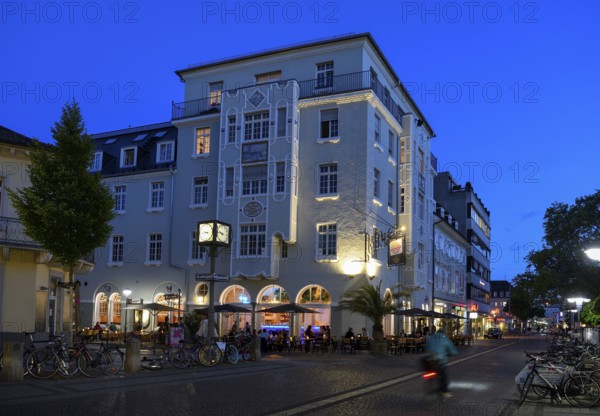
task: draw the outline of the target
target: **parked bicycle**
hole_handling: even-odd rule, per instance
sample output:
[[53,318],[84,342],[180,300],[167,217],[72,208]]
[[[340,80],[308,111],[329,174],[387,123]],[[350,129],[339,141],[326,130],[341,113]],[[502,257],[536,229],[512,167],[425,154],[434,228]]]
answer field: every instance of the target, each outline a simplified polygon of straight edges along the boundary
[[[36,349],[33,338],[34,332],[22,332],[24,340],[23,351],[23,373],[25,377],[28,373],[27,364],[27,359],[28,355]],[[4,356],[3,358],[4,352],[0,350],[0,371],[2,371],[4,362],[3,363]]]
[[50,378],[57,374],[57,373],[64,377],[73,377],[79,371],[76,361],[71,361],[69,353],[61,336],[50,335],[51,344],[45,348],[38,348],[29,353],[26,360],[28,373],[36,378]]

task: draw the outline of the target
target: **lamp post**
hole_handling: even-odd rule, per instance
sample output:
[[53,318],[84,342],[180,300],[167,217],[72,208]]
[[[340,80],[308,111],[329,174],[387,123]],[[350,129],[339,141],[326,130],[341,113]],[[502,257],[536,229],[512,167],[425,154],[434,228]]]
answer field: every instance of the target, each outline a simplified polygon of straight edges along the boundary
[[217,276],[215,273],[215,259],[218,255],[217,248],[221,247],[225,248],[230,246],[231,240],[231,225],[220,222],[216,220],[203,221],[198,223],[197,230],[198,245],[209,247],[210,267],[210,273],[207,275],[196,275],[196,280],[203,280],[209,282],[209,296],[208,321],[208,331],[207,338],[211,339],[213,337],[215,325],[214,318],[214,285],[215,281],[229,280],[227,276]]
[[585,254],[591,259],[598,261],[600,261],[600,242],[597,241],[592,243],[590,247],[585,250],[584,251]]
[[568,298],[567,301],[571,303],[575,303],[576,307],[577,315],[577,319],[578,325],[580,322],[580,315],[582,308],[583,303],[586,302],[590,302],[590,299],[581,297],[577,297],[575,298]]
[[126,338],[127,334],[127,322],[128,318],[127,311],[127,307],[129,303],[129,297],[132,293],[131,289],[127,288],[125,288],[122,292],[125,298],[125,304],[126,306],[125,311],[125,315],[124,334],[124,339]]

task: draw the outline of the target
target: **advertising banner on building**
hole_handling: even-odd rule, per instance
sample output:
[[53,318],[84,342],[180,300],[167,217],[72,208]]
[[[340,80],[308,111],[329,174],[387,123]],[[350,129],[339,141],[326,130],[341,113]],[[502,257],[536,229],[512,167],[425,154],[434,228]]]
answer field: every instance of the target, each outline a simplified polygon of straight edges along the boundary
[[388,248],[388,266],[400,265],[405,263],[405,236],[395,236],[390,238]]

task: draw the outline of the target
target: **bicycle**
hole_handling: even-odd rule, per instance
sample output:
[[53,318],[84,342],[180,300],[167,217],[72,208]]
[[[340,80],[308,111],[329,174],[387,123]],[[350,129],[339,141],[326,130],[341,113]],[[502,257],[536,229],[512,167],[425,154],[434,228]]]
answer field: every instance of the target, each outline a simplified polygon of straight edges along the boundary
[[50,378],[57,374],[67,378],[75,376],[79,370],[76,361],[72,361],[68,351],[63,341],[61,336],[50,335],[50,339],[54,344],[45,348],[36,349],[28,354],[26,361],[28,373],[36,378]]
[[[80,342],[72,347],[67,349],[70,361],[75,361],[77,364],[78,371],[88,377],[97,377],[103,375],[110,375],[115,374],[122,368],[123,362],[123,354],[117,347],[112,347],[102,344],[99,350],[89,350],[83,337],[80,337]],[[74,376],[78,374],[74,373],[69,376]],[[90,340],[88,337],[88,344]]]
[[169,349],[167,355],[170,363],[177,368],[185,368],[199,363],[205,366],[213,366],[222,361],[223,354],[217,345],[205,343],[196,338],[193,343],[186,342],[185,340],[181,340],[179,346],[174,346]]
[[551,403],[557,402],[559,405],[562,400],[561,393],[571,405],[578,407],[591,407],[600,402],[600,384],[588,374],[580,372],[575,372],[572,367],[561,368],[550,363],[542,364],[538,363],[544,359],[527,352],[525,353],[530,359],[530,371],[520,391],[519,406],[523,403],[531,390],[536,394],[536,400],[545,398],[550,394]]
[[[23,373],[25,377],[28,373],[27,364],[27,359],[28,355],[36,349],[33,338],[34,332],[26,332],[22,332],[24,337],[23,354]],[[4,352],[0,350],[0,372],[3,368],[3,358]]]
[[239,360],[239,354],[238,350],[234,344],[227,342],[217,342],[217,345],[221,352],[221,362],[227,361],[232,364],[236,364]]

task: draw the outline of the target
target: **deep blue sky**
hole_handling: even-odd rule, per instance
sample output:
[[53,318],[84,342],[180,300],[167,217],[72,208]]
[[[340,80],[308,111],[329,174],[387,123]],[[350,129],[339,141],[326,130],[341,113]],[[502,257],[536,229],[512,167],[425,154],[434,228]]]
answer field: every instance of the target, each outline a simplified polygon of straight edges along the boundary
[[184,86],[173,72],[188,65],[341,34],[371,32],[375,39],[437,133],[432,150],[439,157],[439,169],[450,170],[461,185],[470,180],[491,214],[492,238],[492,279],[510,279],[526,268],[522,256],[542,243],[544,210],[555,201],[573,203],[576,197],[593,193],[599,188],[597,167],[600,151],[595,123],[600,116],[599,48],[600,42],[600,1],[397,1],[186,1],[84,1],[76,2],[2,1],[0,7],[0,124],[28,136],[50,141],[50,128],[60,116],[61,105],[72,96],[80,102],[89,133],[94,133],[170,120],[171,101],[182,101]]

